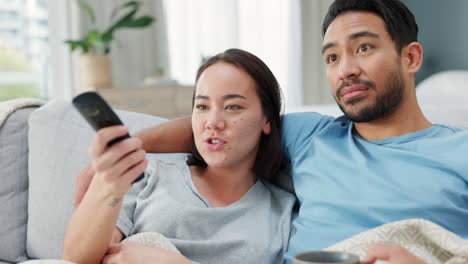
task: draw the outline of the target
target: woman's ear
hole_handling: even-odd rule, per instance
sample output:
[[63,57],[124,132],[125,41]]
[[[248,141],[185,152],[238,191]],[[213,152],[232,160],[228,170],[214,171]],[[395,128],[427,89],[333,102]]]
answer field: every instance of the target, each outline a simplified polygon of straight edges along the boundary
[[267,122],[265,123],[262,130],[264,134],[269,135],[271,132],[271,126],[269,121],[265,121]]
[[402,57],[404,65],[407,69],[407,72],[410,73],[414,74],[419,71],[420,68],[422,64],[423,58],[423,49],[421,45],[417,42],[413,42],[403,48],[402,53]]

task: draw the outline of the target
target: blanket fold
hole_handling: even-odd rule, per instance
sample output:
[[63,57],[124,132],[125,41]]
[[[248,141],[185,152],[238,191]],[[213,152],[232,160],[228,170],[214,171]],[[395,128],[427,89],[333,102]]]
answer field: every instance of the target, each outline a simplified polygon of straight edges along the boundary
[[4,122],[8,117],[9,115],[18,109],[26,107],[38,106],[42,106],[45,102],[45,101],[39,99],[31,98],[18,98],[20,99],[15,99],[2,102],[0,102],[0,128],[1,128]]
[[[389,223],[359,234],[336,244],[325,250],[336,250],[349,252],[358,255],[362,260],[366,255],[368,246],[373,243],[380,243],[397,244],[407,249],[412,253],[422,259],[427,263],[434,264],[458,264],[468,260],[468,241],[460,237],[438,225],[429,221],[422,219],[411,219]],[[380,260],[378,263],[387,263]]]

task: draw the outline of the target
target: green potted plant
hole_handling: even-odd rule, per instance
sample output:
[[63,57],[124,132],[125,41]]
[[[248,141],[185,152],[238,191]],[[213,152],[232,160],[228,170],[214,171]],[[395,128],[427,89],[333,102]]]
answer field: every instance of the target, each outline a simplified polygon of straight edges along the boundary
[[111,50],[111,44],[114,39],[116,30],[127,28],[143,28],[152,24],[155,19],[151,16],[139,16],[136,14],[140,8],[142,2],[136,1],[129,1],[114,8],[111,13],[110,24],[106,29],[101,31],[96,28],[96,16],[91,6],[84,1],[78,0],[79,7],[86,12],[92,22],[93,28],[87,32],[85,36],[77,40],[68,40],[64,41],[70,46],[71,51],[81,50],[80,63],[80,90],[88,90],[98,88],[108,88],[112,86],[111,62],[109,54]]

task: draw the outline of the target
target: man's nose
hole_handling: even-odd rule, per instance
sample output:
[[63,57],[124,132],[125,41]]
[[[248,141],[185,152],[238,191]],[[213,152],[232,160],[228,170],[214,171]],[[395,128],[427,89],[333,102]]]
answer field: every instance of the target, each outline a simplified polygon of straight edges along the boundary
[[344,80],[349,79],[353,79],[357,77],[360,73],[360,69],[356,61],[350,56],[345,56],[340,60],[339,69],[339,77]]
[[206,124],[206,128],[219,131],[224,129],[226,125],[226,122],[222,112],[220,111],[213,110],[209,115]]

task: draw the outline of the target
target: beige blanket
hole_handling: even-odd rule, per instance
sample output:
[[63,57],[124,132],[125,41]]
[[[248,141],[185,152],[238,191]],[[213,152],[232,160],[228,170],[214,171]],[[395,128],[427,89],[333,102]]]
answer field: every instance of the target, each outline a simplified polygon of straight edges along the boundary
[[[441,263],[448,264],[461,263],[468,260],[468,241],[463,239],[451,232],[431,222],[421,219],[411,219],[387,224],[359,234],[346,240],[329,247],[327,250],[337,250],[344,251],[356,254],[362,259],[366,256],[367,247],[372,243],[386,243],[399,244],[428,263],[433,264],[437,264]],[[378,263],[387,263],[380,260]]]
[[8,116],[16,110],[20,108],[28,107],[33,106],[42,106],[45,102],[42,100],[31,98],[18,98],[20,99],[15,99],[2,102],[0,102],[0,126],[1,128],[4,122],[8,117]]
[[[398,244],[404,247],[417,256],[424,260],[429,264],[458,264],[468,260],[468,241],[463,239],[441,227],[431,222],[420,219],[413,219],[390,223],[362,233],[334,245],[326,249],[344,251],[356,254],[362,259],[366,256],[367,247],[372,243],[389,243]],[[141,233],[127,238],[129,240],[151,246],[177,251],[174,245],[165,237],[157,233]],[[30,264],[71,264],[71,262],[60,260],[35,260],[24,262]],[[379,261],[375,263],[386,263],[388,262]]]

